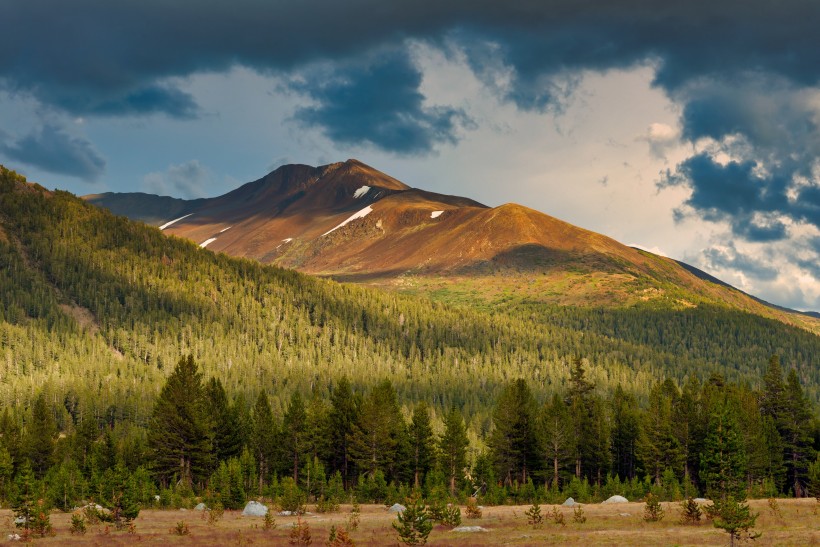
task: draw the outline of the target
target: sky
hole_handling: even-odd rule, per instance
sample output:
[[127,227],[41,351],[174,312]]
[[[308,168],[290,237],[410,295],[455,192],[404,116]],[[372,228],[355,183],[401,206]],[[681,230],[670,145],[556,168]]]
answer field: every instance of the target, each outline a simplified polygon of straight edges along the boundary
[[175,0],[9,0],[0,5],[0,162],[47,187],[64,189],[80,195],[110,191],[141,191],[187,198],[219,195],[289,162],[316,165],[356,158],[418,188],[470,197],[491,206],[516,202],[633,245],[687,262],[769,302],[802,310],[820,310],[820,32],[820,7],[815,0],[739,0],[674,2],[593,0],[345,0]]

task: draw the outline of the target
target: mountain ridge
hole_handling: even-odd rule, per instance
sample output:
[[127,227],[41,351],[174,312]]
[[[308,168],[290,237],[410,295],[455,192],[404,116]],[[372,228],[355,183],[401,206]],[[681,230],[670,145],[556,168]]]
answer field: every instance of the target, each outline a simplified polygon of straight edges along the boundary
[[[494,298],[499,284],[519,287],[519,292],[530,298],[563,305],[606,306],[657,305],[683,308],[707,303],[735,307],[820,332],[820,324],[815,316],[773,306],[724,283],[695,273],[688,265],[621,244],[610,237],[584,229],[523,205],[510,203],[491,208],[468,198],[441,194],[411,187],[357,160],[352,159],[322,166],[287,165],[218,197],[175,204],[172,218],[156,219],[159,199],[146,194],[84,196],[86,200],[121,214],[156,225],[186,216],[163,229],[166,233],[184,237],[210,249],[336,279],[404,290],[409,285],[423,292],[461,290],[457,285],[466,279],[479,299]],[[561,290],[567,278],[573,278],[573,290]],[[476,286],[475,279],[483,279],[488,287]],[[439,289],[431,288],[434,279]]]

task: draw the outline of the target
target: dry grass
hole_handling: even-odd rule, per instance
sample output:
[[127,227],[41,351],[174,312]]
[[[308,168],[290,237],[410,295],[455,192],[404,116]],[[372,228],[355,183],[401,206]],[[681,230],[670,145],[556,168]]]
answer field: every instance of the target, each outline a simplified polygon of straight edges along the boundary
[[[619,505],[584,505],[587,520],[585,524],[572,524],[572,508],[559,507],[568,523],[566,527],[556,526],[550,518],[541,529],[531,529],[524,516],[527,506],[484,507],[482,520],[464,520],[465,525],[481,525],[489,531],[481,533],[456,533],[445,527],[435,527],[429,538],[429,545],[517,545],[609,545],[616,546],[699,545],[728,545],[728,536],[708,523],[692,526],[679,525],[680,508],[678,503],[663,503],[667,516],[659,523],[643,522],[644,503],[630,503]],[[148,544],[217,546],[230,545],[287,545],[290,528],[297,518],[276,516],[276,529],[264,531],[262,518],[242,517],[240,511],[226,511],[223,518],[215,525],[210,525],[196,511],[144,510],[136,521],[136,533],[107,531],[103,525],[92,526],[84,536],[72,536],[69,531],[70,514],[54,513],[51,518],[55,533],[53,537],[38,539],[36,543],[62,545],[113,545]],[[782,499],[778,501],[782,519],[773,514],[766,500],[750,501],[751,508],[760,515],[755,529],[764,535],[752,544],[756,546],[783,545],[820,545],[820,520],[814,499]],[[396,545],[397,535],[390,525],[396,515],[387,513],[383,506],[362,505],[360,527],[350,533],[357,545]],[[324,545],[332,525],[342,528],[346,525],[350,510],[349,504],[336,513],[307,515],[304,519],[309,525],[314,545]],[[1,510],[0,514],[1,542],[13,531],[10,510]],[[178,536],[170,532],[182,520],[189,526],[190,535]],[[544,505],[541,512],[549,513],[554,506]]]

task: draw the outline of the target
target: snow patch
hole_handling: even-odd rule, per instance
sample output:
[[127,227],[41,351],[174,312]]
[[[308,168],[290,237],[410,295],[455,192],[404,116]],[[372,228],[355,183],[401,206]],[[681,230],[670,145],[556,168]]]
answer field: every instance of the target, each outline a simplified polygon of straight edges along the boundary
[[282,240],[284,243],[288,243],[292,241],[294,239],[292,238],[286,238]]
[[191,213],[170,221],[166,223],[159,227],[160,230],[163,230],[167,228],[175,223],[193,215],[193,213]]
[[221,232],[218,233],[222,233],[230,229],[233,226],[228,226],[230,227],[227,227],[219,231]]
[[346,225],[352,221],[358,219],[363,218],[373,211],[372,206],[368,206],[363,209],[359,211],[335,227],[321,235],[323,236],[327,235],[332,232]]
[[353,197],[356,198],[360,198],[364,196],[371,188],[370,186],[364,185],[356,190],[354,193]]
[[200,248],[204,248],[208,245],[216,240],[218,238],[210,238],[200,244],[199,246]]
[[431,219],[435,219],[439,217],[445,211],[438,210],[440,211],[434,211],[432,212],[430,217]]

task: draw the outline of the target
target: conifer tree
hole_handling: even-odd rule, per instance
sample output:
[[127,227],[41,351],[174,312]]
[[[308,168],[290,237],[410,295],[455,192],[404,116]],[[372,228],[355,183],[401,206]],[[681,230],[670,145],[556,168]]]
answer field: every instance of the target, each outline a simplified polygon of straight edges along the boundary
[[9,454],[15,467],[21,463],[23,451],[21,429],[19,425],[10,414],[7,406],[0,417],[0,445],[4,446]]
[[259,469],[258,480],[259,493],[261,494],[263,485],[268,478],[274,464],[274,455],[276,451],[276,440],[278,436],[278,432],[267,395],[264,391],[260,391],[253,410],[250,444]]
[[445,416],[445,430],[438,443],[439,453],[439,463],[448,481],[451,496],[455,496],[457,479],[462,475],[463,470],[466,466],[466,449],[469,444],[463,419],[461,414],[456,408],[452,408]]
[[399,408],[394,387],[389,380],[384,380],[372,388],[363,402],[358,422],[355,427],[351,453],[361,469],[367,471],[373,478],[377,470],[381,470],[391,479],[396,479],[394,466],[401,443],[406,442],[403,438],[406,434],[406,427]]
[[148,442],[153,470],[162,484],[167,485],[171,478],[176,476],[179,483],[188,485],[204,483],[211,465],[212,427],[208,417],[201,375],[192,355],[180,359],[174,370],[165,383],[156,402],[148,430]]
[[611,449],[613,460],[613,470],[615,474],[624,479],[631,479],[636,476],[637,460],[637,447],[640,431],[638,408],[637,402],[634,395],[627,393],[619,383],[612,397],[612,420]]
[[809,462],[814,461],[814,456],[812,432],[812,415],[809,403],[806,399],[795,369],[790,369],[787,378],[784,395],[785,399],[785,410],[788,420],[784,420],[783,437],[785,451],[784,458],[787,468],[787,479],[793,492],[796,497],[801,497],[805,495],[806,475]]
[[355,426],[358,421],[359,413],[359,407],[352,391],[351,385],[346,376],[343,376],[333,390],[331,394],[331,407],[330,419],[332,431],[333,469],[341,471],[345,487],[349,487],[353,476],[353,467],[352,446]]
[[640,457],[647,467],[646,471],[652,475],[658,484],[663,472],[666,468],[679,469],[683,467],[683,458],[678,439],[674,432],[673,413],[674,398],[670,396],[668,387],[664,382],[653,387],[649,397],[649,405],[644,415],[644,422],[638,444]]
[[556,489],[559,485],[560,478],[559,474],[560,470],[573,456],[576,442],[573,433],[573,423],[567,406],[558,394],[554,394],[550,402],[544,405],[538,423],[538,441],[541,453],[544,457],[545,477],[545,484],[549,483]]
[[414,485],[417,489],[423,482],[424,477],[432,466],[433,458],[433,433],[430,421],[430,414],[429,407],[425,401],[421,401],[414,408],[411,423],[408,429],[409,435],[410,452],[412,460],[413,478]]
[[498,398],[493,415],[493,429],[488,440],[488,444],[492,451],[499,477],[504,477],[505,483],[510,484],[514,482],[524,484],[535,466],[537,469],[537,451],[534,420],[535,410],[534,398],[525,380],[519,379],[506,386]]
[[332,438],[331,408],[328,401],[317,394],[311,400],[307,408],[306,435],[306,453],[311,460],[318,458],[329,469],[332,465]]
[[236,408],[229,404],[228,398],[222,383],[218,378],[211,377],[205,387],[205,395],[213,426],[213,443],[214,465],[231,457],[238,456],[241,451],[241,443],[240,426]]
[[736,500],[745,500],[745,489],[746,457],[740,431],[734,409],[729,401],[724,400],[713,409],[709,422],[701,459],[701,479],[705,482],[707,496],[717,503],[725,501],[730,497]]
[[304,403],[302,398],[298,391],[293,391],[289,405],[284,417],[282,428],[282,433],[283,447],[285,455],[285,460],[291,463],[290,472],[294,480],[298,485],[299,479],[299,469],[306,446],[307,415]]
[[55,418],[45,399],[45,395],[42,391],[35,400],[32,411],[31,421],[27,426],[24,440],[27,454],[36,477],[41,479],[53,462],[54,451],[57,434],[57,427]]

